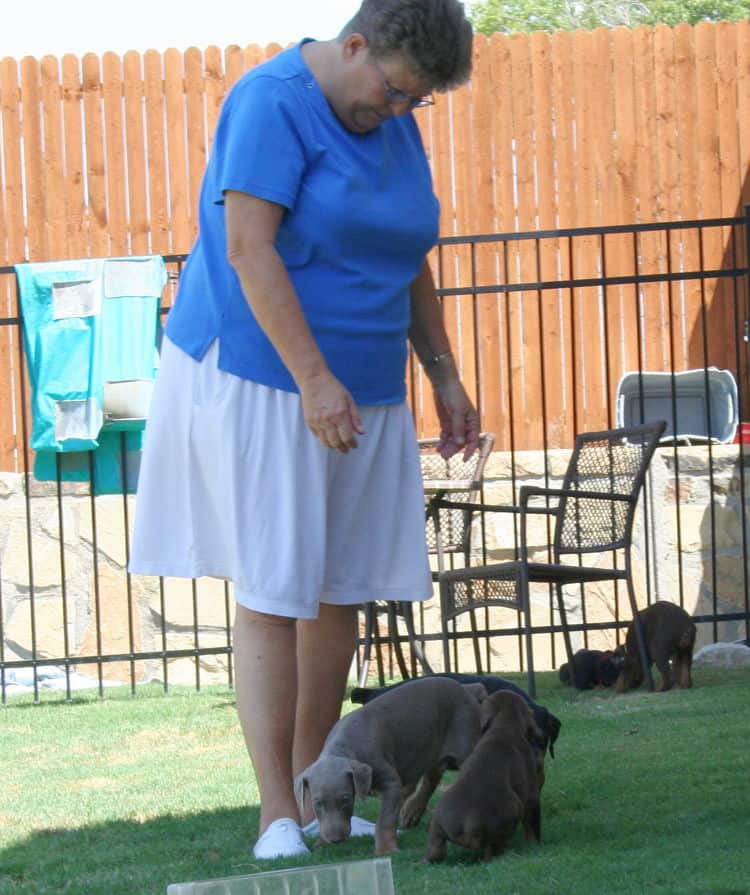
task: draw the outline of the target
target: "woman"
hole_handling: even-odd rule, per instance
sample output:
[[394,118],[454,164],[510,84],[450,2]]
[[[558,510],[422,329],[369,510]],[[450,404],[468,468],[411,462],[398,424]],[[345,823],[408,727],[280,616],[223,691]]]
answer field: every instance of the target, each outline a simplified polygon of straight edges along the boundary
[[[423,496],[415,433],[405,398],[405,366],[409,339],[432,382],[441,426],[441,454],[475,450],[480,428],[477,414],[459,380],[425,257],[437,239],[438,205],[412,109],[428,103],[431,90],[448,90],[469,79],[472,31],[458,0],[366,0],[336,40],[305,40],[244,75],[223,105],[201,193],[198,238],[181,277],[179,295],[169,317],[141,469],[131,571],[145,574],[228,577],[233,581],[236,604],[234,651],[238,713],[261,794],[260,837],[253,850],[257,859],[307,853],[302,834],[315,832],[310,805],[301,817],[293,796],[292,777],[315,759],[340,710],[356,643],[358,604],[376,599],[423,600],[432,594],[424,537]],[[355,818],[352,834],[371,833],[373,825]]]

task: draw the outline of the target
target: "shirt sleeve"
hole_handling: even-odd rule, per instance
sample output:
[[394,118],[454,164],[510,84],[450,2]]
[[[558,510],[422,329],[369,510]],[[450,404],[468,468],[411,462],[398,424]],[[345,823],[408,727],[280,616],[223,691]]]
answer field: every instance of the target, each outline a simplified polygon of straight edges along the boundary
[[297,126],[292,91],[285,81],[268,75],[242,79],[231,91],[221,113],[214,142],[215,168],[213,181],[212,202],[223,203],[226,190],[239,191],[280,204],[289,209],[294,207],[306,164],[304,144]]

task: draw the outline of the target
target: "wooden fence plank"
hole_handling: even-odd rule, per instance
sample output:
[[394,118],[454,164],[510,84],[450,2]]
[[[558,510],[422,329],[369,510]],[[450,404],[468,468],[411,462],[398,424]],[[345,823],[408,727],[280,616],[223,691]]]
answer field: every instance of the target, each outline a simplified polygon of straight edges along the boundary
[[[575,226],[583,226],[583,221],[596,221],[597,175],[595,161],[596,131],[598,124],[596,113],[600,100],[598,93],[599,85],[595,83],[594,45],[593,32],[578,31],[573,34],[573,79],[576,95],[584,99],[575,108],[575,149],[576,191]],[[576,391],[580,399],[576,407],[575,432],[601,428],[602,388],[601,348],[603,339],[602,295],[597,287],[575,288],[573,297],[574,347],[572,362],[576,365]],[[578,278],[592,278],[599,275],[599,249],[597,236],[580,236],[573,241],[573,277]]]
[[258,44],[251,44],[246,46],[243,55],[243,73],[251,69],[265,61],[266,57],[265,51]]
[[[474,145],[472,121],[472,99],[470,89],[465,86],[451,93],[452,137],[452,146],[454,161],[455,195],[455,216],[457,233],[477,233],[478,227],[473,180],[474,164]],[[453,341],[463,383],[473,402],[478,402],[477,383],[477,359],[474,335],[476,328],[476,299],[469,294],[449,301],[452,306],[452,327]],[[469,246],[460,246],[456,252],[456,284],[469,289],[475,276],[474,256]],[[424,112],[418,109],[415,114],[417,118]]]
[[[574,126],[572,37],[569,32],[559,32],[551,35],[552,71],[552,96],[554,115],[555,138],[553,148],[556,173],[556,211],[558,228],[568,228],[575,222],[576,178],[574,163]],[[564,288],[557,291],[560,333],[559,342],[561,397],[563,415],[560,432],[561,444],[570,445],[575,432],[576,418],[576,370],[572,361],[574,356],[572,335],[572,295],[570,289]],[[560,279],[568,279],[571,274],[570,240],[561,238],[558,242],[556,268]]]
[[43,260],[51,257],[49,248],[46,221],[46,207],[44,193],[44,174],[43,163],[44,155],[42,135],[39,62],[31,57],[25,57],[21,63],[22,122],[27,224],[29,241],[29,260]]
[[99,58],[94,54],[86,54],[83,59],[86,162],[87,189],[89,200],[87,220],[88,240],[91,255],[95,257],[107,256],[109,252],[109,241],[105,179],[106,175],[105,164]]
[[737,33],[737,70],[736,74],[737,84],[737,123],[739,134],[739,167],[743,180],[737,210],[742,210],[746,205],[750,205],[750,20],[744,20],[736,23]]
[[168,49],[164,55],[166,114],[166,127],[169,181],[169,207],[171,214],[172,252],[188,252],[192,243],[192,234],[189,217],[188,175],[185,142],[185,115],[182,55],[176,49]]
[[204,101],[205,97],[205,88],[203,76],[203,62],[201,52],[194,47],[185,52],[185,78],[186,114],[189,198],[188,203],[191,246],[197,236],[198,228],[198,203],[201,185],[206,165],[207,155],[206,147],[207,143]]
[[61,81],[58,59],[53,56],[45,56],[41,63],[41,92],[43,129],[44,133],[43,144],[44,188],[46,225],[48,236],[47,245],[50,259],[60,259],[68,257],[65,193],[64,158],[62,127]]
[[[492,233],[496,231],[496,207],[493,172],[493,150],[495,141],[493,109],[498,86],[492,81],[491,48],[489,40],[482,35],[475,38],[474,68],[471,88],[474,127],[475,161],[477,176],[475,197],[476,233]],[[476,300],[478,357],[478,405],[482,422],[492,420],[495,427],[501,418],[499,321],[500,295],[480,295]],[[475,249],[477,284],[484,286],[496,285],[498,281],[498,255],[497,244],[479,244]]]
[[[622,224],[635,220],[636,211],[634,187],[636,175],[635,120],[633,34],[629,29],[618,28],[613,31],[612,49],[613,55],[614,110],[615,144],[615,175],[612,194],[613,210],[609,220],[616,224]],[[629,286],[618,286],[607,290],[607,299],[612,352],[611,367],[618,380],[625,372],[639,368],[637,338],[629,337],[638,332],[637,303],[634,299],[634,289]],[[614,276],[629,276],[634,272],[634,241],[631,234],[607,237],[606,241],[608,268]]]
[[[714,29],[716,53],[717,117],[721,216],[734,216],[738,211],[737,194],[741,194],[743,177],[747,172],[740,169],[739,129],[737,125],[738,102],[737,87],[737,30],[730,22],[719,22]],[[738,331],[735,303],[736,298],[734,284],[720,278],[716,284],[710,305],[709,330],[711,337],[710,355],[712,363],[722,366],[737,355],[742,333]],[[723,247],[720,267],[736,267],[736,248],[734,244],[732,227],[720,230]]]
[[[540,341],[539,294],[530,290],[509,295],[510,349],[512,353],[514,374],[510,386],[513,391],[516,420],[515,433],[522,445],[542,440],[541,417],[533,410],[540,405],[541,383],[540,357],[543,351]],[[537,206],[535,177],[534,116],[530,46],[525,35],[513,35],[510,40],[512,89],[513,138],[517,148],[516,153],[517,217],[519,231],[529,231],[537,228]],[[531,239],[520,243],[517,254],[518,268],[513,280],[517,282],[536,282],[539,278],[535,243]]]
[[[696,72],[698,88],[697,118],[699,149],[699,188],[701,216],[707,218],[720,217],[722,207],[719,133],[718,126],[718,94],[716,56],[716,27],[703,23],[695,27],[696,57]],[[700,359],[696,366],[712,363],[723,366],[725,334],[722,326],[718,332],[711,324],[711,319],[717,312],[714,302],[717,286],[717,280],[708,278],[703,281],[703,289],[700,324],[693,329],[691,355]],[[705,268],[710,269],[720,267],[724,252],[724,241],[720,230],[715,228],[707,232],[702,242],[702,258]]]
[[205,71],[204,76],[204,82],[206,93],[206,117],[207,137],[209,150],[212,142],[217,120],[227,87],[225,85],[224,73],[221,50],[215,46],[211,46],[205,49],[204,60]]
[[[552,49],[550,35],[542,31],[531,34],[531,55],[534,117],[535,125],[537,211],[538,225],[542,230],[553,230],[556,226],[555,169],[553,132],[557,125],[553,89]],[[568,436],[568,419],[565,406],[566,376],[564,357],[564,335],[561,323],[564,313],[564,294],[558,290],[545,290],[538,298],[540,309],[540,338],[542,345],[539,360],[542,389],[540,397],[540,414],[544,443],[565,443]],[[539,279],[544,280],[555,280],[559,263],[560,239],[549,238],[543,240],[539,247]]]
[[[510,38],[502,34],[492,34],[489,46],[491,57],[490,69],[494,95],[494,113],[492,117],[493,138],[495,215],[498,232],[510,232],[518,229],[515,212],[513,122]],[[498,352],[497,359],[498,375],[497,384],[500,412],[497,424],[487,426],[495,431],[497,438],[495,443],[498,450],[509,450],[514,444],[513,394],[511,388],[513,359],[509,348],[508,325],[511,300],[509,294],[501,294],[498,300],[498,323],[497,330]],[[512,267],[507,244],[503,243],[499,248],[497,260],[497,276],[500,283],[509,283],[509,271]]]
[[3,265],[16,263],[25,259],[27,255],[26,242],[26,224],[24,216],[24,200],[20,90],[20,78],[17,64],[14,60],[7,58],[0,61],[0,109],[2,114],[3,154],[4,169],[3,174],[4,210],[6,217],[6,229],[7,249],[2,261]]
[[65,140],[65,201],[68,256],[72,258],[86,257],[89,253],[85,230],[86,202],[84,190],[83,90],[80,60],[74,55],[66,54],[62,61],[63,121]]
[[232,45],[225,49],[225,80],[227,93],[233,85],[244,72],[244,60],[243,53],[240,47],[236,45]]
[[151,234],[151,252],[165,254],[173,251],[173,246],[170,227],[170,218],[167,189],[167,180],[165,110],[165,99],[163,89],[163,58],[157,51],[149,50],[144,55],[144,69],[145,83],[144,87],[148,161],[148,183],[150,206]]
[[129,51],[124,58],[124,102],[127,190],[129,209],[129,227],[132,253],[140,255],[149,253],[151,249],[151,223],[148,210],[147,173],[148,165],[146,150],[144,118],[144,76],[141,55],[134,51]]
[[105,158],[107,190],[107,202],[109,241],[109,252],[113,255],[126,255],[130,252],[127,212],[125,161],[125,146],[123,120],[123,94],[122,61],[118,55],[110,52],[104,54],[102,62],[103,76],[103,86],[102,90],[105,127]]
[[[697,85],[694,31],[689,25],[679,25],[674,30],[675,58],[675,90],[679,100],[676,106],[678,179],[680,186],[680,219],[693,220],[699,217],[699,193],[698,168],[699,148],[697,114]],[[680,293],[679,310],[679,326],[675,325],[675,363],[677,369],[687,369],[700,363],[699,358],[693,358],[690,336],[700,316],[701,292],[700,281],[687,282]],[[676,234],[673,251],[687,270],[696,270],[700,262],[698,240],[694,232]]]
[[[649,131],[655,119],[654,64],[654,31],[641,26],[634,31],[634,69],[636,90],[635,105],[637,205],[639,222],[661,218],[663,210],[657,204],[658,189],[656,147]],[[668,298],[666,290],[661,283],[643,284],[638,291],[641,322],[640,347],[643,369],[659,371],[665,369],[664,336],[668,326]],[[637,240],[639,273],[647,274],[663,272],[663,233],[642,233]]]

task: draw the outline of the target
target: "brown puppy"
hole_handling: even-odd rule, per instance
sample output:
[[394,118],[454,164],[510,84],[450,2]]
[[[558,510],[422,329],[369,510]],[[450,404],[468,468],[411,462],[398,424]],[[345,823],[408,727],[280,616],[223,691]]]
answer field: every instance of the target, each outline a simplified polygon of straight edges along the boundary
[[375,833],[375,850],[378,855],[397,850],[396,831],[400,813],[402,826],[415,825],[421,817],[445,769],[459,767],[471,752],[480,735],[480,700],[487,696],[484,686],[473,684],[465,686],[448,679],[428,677],[410,681],[339,720],[327,738],[319,758],[295,779],[295,793],[300,806],[308,789],[313,810],[320,824],[320,839],[329,843],[342,841],[349,837],[355,797],[365,798],[371,792],[381,795],[381,805]]
[[539,841],[541,832],[540,785],[540,763],[543,783],[543,754],[531,744],[540,736],[532,712],[524,700],[513,692],[499,691],[490,695],[481,705],[482,735],[476,747],[464,764],[454,784],[438,803],[430,827],[426,861],[442,861],[446,858],[448,840],[470,849],[482,849],[486,860],[501,854],[512,836],[519,820],[523,826],[527,841],[534,837]]
[[[692,684],[691,674],[692,656],[696,635],[696,626],[689,614],[677,605],[667,601],[658,601],[638,613],[643,632],[649,664],[655,663],[661,675],[660,691],[669,690],[676,683],[683,688],[690,688]],[[639,653],[634,625],[632,621],[627,630],[625,648],[625,659],[616,684],[616,693],[622,693],[641,684],[644,676]]]

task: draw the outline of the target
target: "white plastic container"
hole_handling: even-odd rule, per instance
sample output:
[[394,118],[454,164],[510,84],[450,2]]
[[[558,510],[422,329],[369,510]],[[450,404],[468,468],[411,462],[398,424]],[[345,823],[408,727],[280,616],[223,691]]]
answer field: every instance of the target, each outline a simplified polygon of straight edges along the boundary
[[705,442],[710,440],[726,443],[734,440],[738,424],[738,400],[736,380],[731,371],[710,367],[677,372],[627,372],[622,377],[617,388],[617,425],[626,427],[664,419],[668,424],[661,441]]
[[205,881],[170,884],[167,889],[167,895],[394,895],[392,871],[390,858],[377,858],[369,860],[271,871],[248,875]]

